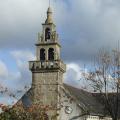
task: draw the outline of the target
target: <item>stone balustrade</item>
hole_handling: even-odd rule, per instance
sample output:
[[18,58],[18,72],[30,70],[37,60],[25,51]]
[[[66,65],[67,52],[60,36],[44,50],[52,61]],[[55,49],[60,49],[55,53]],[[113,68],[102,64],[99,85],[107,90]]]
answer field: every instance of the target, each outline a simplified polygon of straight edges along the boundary
[[60,60],[56,60],[52,61],[29,61],[29,68],[31,71],[34,70],[32,71],[36,70],[40,70],[41,68],[41,70],[45,69],[49,70],[47,69],[59,69],[59,68],[63,70],[64,71],[66,71],[66,65]]

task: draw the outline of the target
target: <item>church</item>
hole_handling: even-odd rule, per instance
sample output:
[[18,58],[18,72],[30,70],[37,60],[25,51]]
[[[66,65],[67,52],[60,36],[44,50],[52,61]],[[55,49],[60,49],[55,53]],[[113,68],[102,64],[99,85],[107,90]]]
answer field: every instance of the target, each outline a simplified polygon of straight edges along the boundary
[[62,60],[60,55],[61,49],[61,47],[58,34],[56,30],[56,26],[53,21],[52,14],[52,10],[50,6],[47,11],[47,17],[45,21],[42,25],[42,31],[41,35],[39,32],[38,36],[38,40],[36,44],[36,60],[34,61],[29,61],[29,68],[32,74],[32,85],[30,89],[22,98],[22,102],[24,106],[28,107],[32,104],[36,104],[44,106],[47,106],[51,108],[47,113],[48,119],[51,120],[53,116],[57,115],[56,120],[112,120],[110,117],[104,114],[104,109],[103,105],[99,102],[94,94],[80,89],[75,88],[71,86],[64,84],[64,80],[63,76],[66,71],[66,65]]

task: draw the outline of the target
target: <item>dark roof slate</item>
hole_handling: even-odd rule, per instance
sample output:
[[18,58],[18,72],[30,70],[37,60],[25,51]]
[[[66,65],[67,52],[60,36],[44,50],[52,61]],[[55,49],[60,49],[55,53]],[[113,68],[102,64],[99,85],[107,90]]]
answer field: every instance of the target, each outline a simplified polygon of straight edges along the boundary
[[103,115],[104,111],[104,109],[103,105],[99,102],[98,101],[96,98],[97,97],[94,97],[92,93],[85,91],[81,89],[76,88],[68,85],[64,84],[64,86],[70,93],[72,95],[78,100],[80,104],[81,104],[81,103],[85,105],[85,106],[89,112],[90,114],[95,115]]

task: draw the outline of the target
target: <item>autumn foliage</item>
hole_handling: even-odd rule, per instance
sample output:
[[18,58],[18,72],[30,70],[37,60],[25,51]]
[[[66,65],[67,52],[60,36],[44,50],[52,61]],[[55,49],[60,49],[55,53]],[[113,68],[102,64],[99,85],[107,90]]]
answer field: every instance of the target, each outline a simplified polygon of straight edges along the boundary
[[24,108],[23,105],[16,105],[11,108],[8,106],[1,105],[2,111],[3,111],[0,115],[0,120],[48,120],[48,117],[46,113],[48,109],[48,107],[43,108],[43,107],[36,105],[34,105],[28,108]]

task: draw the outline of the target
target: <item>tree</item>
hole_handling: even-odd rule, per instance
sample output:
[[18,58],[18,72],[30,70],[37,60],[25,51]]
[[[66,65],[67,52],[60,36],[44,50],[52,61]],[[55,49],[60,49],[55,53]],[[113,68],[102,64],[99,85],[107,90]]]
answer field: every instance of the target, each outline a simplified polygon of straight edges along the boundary
[[105,110],[105,115],[108,114],[114,120],[118,120],[119,113],[120,107],[119,109],[120,101],[119,103],[120,97],[120,54],[119,50],[115,50],[111,52],[107,52],[106,50],[101,50],[95,58],[94,65],[93,67],[92,65],[92,70],[91,70],[87,73],[84,72],[83,77],[84,75],[85,81],[86,79],[90,87],[90,89],[94,90],[95,93],[96,91],[96,95],[99,95],[100,101],[104,106]]
[[[22,90],[18,90],[16,94],[15,94],[9,91],[11,90],[7,89],[9,88],[3,87],[3,85],[0,85],[0,94],[4,94],[3,95],[5,94],[11,98],[13,98],[18,101],[18,103],[14,104],[16,105],[11,106],[7,106],[3,104],[0,104],[0,107],[2,111],[2,113],[0,113],[0,120],[48,120],[48,117],[46,113],[48,108],[46,107],[42,107],[39,105],[32,105],[29,107],[25,108],[23,104],[22,105],[21,101],[19,102],[17,97],[17,94],[22,92],[20,91]],[[28,86],[24,86],[24,90],[26,91],[30,88]]]
[[40,106],[36,105],[34,105],[28,108],[24,108],[23,105],[16,105],[11,108],[8,106],[2,106],[3,113],[0,114],[0,120],[48,120],[48,117],[46,113],[47,109],[45,108],[41,108]]

